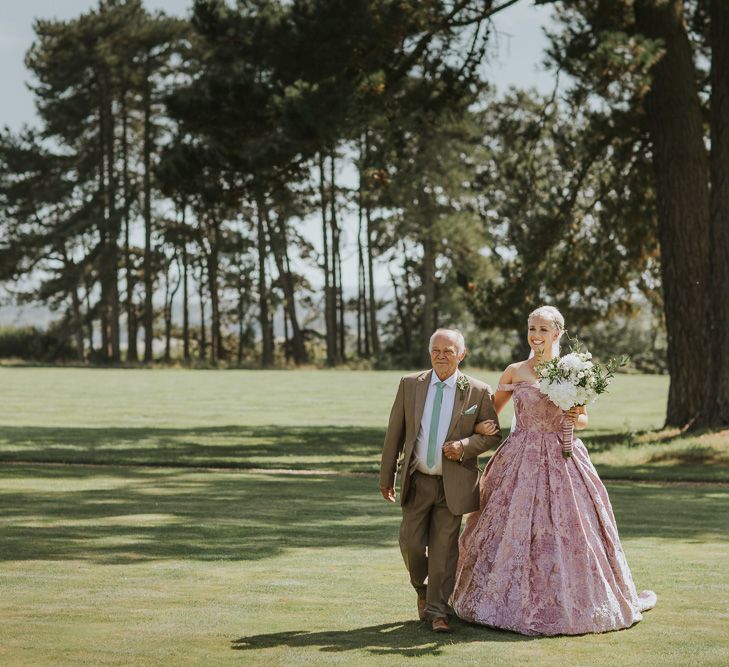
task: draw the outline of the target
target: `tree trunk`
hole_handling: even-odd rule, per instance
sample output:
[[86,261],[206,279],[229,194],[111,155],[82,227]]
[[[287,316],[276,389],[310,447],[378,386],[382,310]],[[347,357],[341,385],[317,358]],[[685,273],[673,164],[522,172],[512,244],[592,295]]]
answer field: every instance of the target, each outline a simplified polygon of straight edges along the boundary
[[725,0],[710,0],[711,78],[710,124],[711,130],[711,211],[710,234],[711,270],[710,338],[712,350],[706,407],[697,424],[702,427],[726,428],[729,424],[729,6]]
[[330,154],[330,184],[331,188],[330,205],[330,220],[332,236],[332,269],[334,292],[334,308],[335,328],[337,333],[336,346],[336,360],[338,364],[346,359],[344,317],[344,304],[342,278],[341,251],[341,229],[337,217],[336,177],[335,156]]
[[238,366],[242,366],[243,353],[244,335],[244,328],[242,316],[242,297],[239,296],[238,313],[239,313],[238,332],[237,362]]
[[430,338],[436,327],[435,314],[435,263],[436,257],[435,242],[431,235],[422,240],[423,252],[423,264],[422,269],[423,281],[422,285],[423,291],[422,332],[421,344],[422,348],[421,357],[426,366],[429,366],[431,361],[428,349]]
[[289,244],[285,226],[283,229],[283,241],[282,245],[284,262],[286,291],[288,292],[287,301],[288,314],[292,329],[292,351],[295,363],[298,364],[306,363],[309,359],[305,343],[304,335],[300,325],[296,308],[296,295],[289,253]]
[[269,314],[269,301],[265,262],[266,257],[265,214],[265,207],[260,200],[257,200],[257,232],[259,287],[259,321],[261,329],[262,343],[262,355],[261,362],[263,367],[270,367],[273,363],[273,337]]
[[365,207],[365,214],[367,226],[367,260],[369,291],[369,311],[370,339],[372,348],[372,352],[375,357],[379,356],[380,350],[377,319],[377,305],[375,292],[374,269],[374,232],[369,205]]
[[199,357],[201,360],[205,360],[207,356],[206,328],[205,321],[206,317],[205,312],[206,299],[205,298],[205,272],[202,259],[200,262],[200,276],[198,286],[198,290],[200,306],[200,344]]
[[409,352],[409,346],[407,342],[409,335],[405,306],[400,296],[396,277],[390,269],[390,277],[393,288],[394,302],[398,318],[400,322],[401,331],[403,339],[403,347],[406,352]]
[[363,214],[361,198],[361,185],[360,183],[359,193],[357,243],[358,271],[358,278],[357,285],[358,289],[357,302],[357,353],[358,357],[369,356],[366,326],[367,319],[366,314],[365,279],[364,256],[362,240],[363,222]]
[[319,168],[320,204],[322,215],[323,253],[325,316],[326,364],[333,367],[336,363],[336,315],[334,309],[334,292],[332,286],[332,280],[329,257],[329,240],[327,214],[327,203],[325,183],[325,171],[323,154],[319,152]]
[[132,199],[131,184],[129,175],[128,138],[128,113],[126,103],[126,94],[122,94],[122,138],[123,188],[124,210],[123,216],[124,232],[124,252],[126,287],[127,350],[126,361],[134,363],[138,362],[137,341],[137,329],[136,314],[133,299],[135,280],[133,263],[130,246],[130,215]]
[[[183,354],[185,362],[190,362],[190,342],[189,319],[189,293],[188,272],[189,262],[187,252],[187,242],[183,240],[182,249],[183,281]],[[183,221],[184,219],[184,207],[183,209]]]
[[209,286],[209,290],[211,298],[211,362],[215,364],[220,360],[225,359],[225,354],[222,343],[221,334],[221,326],[218,277],[219,265],[219,223],[217,219],[213,219],[211,223],[210,247],[210,251],[207,256],[207,269]]
[[237,294],[238,298],[237,303],[238,334],[237,361],[238,366],[242,366],[243,352],[244,326],[244,316],[245,312],[244,303],[244,290],[242,276],[242,269],[240,255],[236,254],[237,278]]
[[[166,273],[165,304],[165,353],[164,358],[168,364],[171,360],[171,346],[172,318],[174,299],[179,289],[182,280],[181,271],[176,253],[168,264]],[[177,281],[171,284],[170,273],[174,263],[177,269]]]
[[414,312],[415,298],[411,284],[410,273],[408,267],[409,262],[407,256],[404,242],[402,242],[402,248],[401,253],[403,260],[403,282],[405,294],[405,311],[404,340],[407,356],[415,362],[419,359],[419,354],[414,354],[412,337],[413,337]]
[[106,262],[104,269],[108,286],[107,292],[109,301],[108,306],[110,322],[110,327],[109,331],[111,360],[115,363],[120,362],[120,305],[118,279],[118,243],[121,227],[119,215],[116,205],[115,144],[115,120],[113,110],[113,101],[110,93],[107,97],[107,122],[106,131],[107,153],[107,190],[106,195],[109,227]]
[[[367,222],[367,276],[369,284],[370,296],[370,301],[369,306],[370,312],[369,323],[370,341],[372,344],[372,353],[376,358],[380,353],[380,338],[377,332],[377,300],[375,296],[375,285],[374,256],[375,234],[374,226],[372,222],[372,213],[369,200],[365,199],[365,219]],[[364,152],[365,150],[365,165],[369,157],[369,139],[365,132]]]
[[173,263],[170,261],[167,266],[165,278],[164,312],[164,319],[165,331],[164,335],[165,339],[164,358],[165,363],[169,363],[171,360],[171,308],[172,294],[170,276],[171,264]]
[[339,315],[338,330],[339,335],[338,350],[338,357],[340,362],[345,361],[347,357],[346,346],[345,311],[345,303],[343,291],[342,272],[341,247],[338,239],[337,256],[338,292],[338,311]]
[[143,89],[143,106],[144,114],[143,137],[143,163],[144,167],[143,186],[144,199],[143,212],[145,230],[144,235],[145,240],[144,251],[144,280],[145,290],[144,313],[145,348],[144,361],[149,364],[153,361],[153,299],[154,279],[152,263],[152,247],[151,243],[152,231],[151,200],[151,157],[152,149],[151,88],[149,59],[145,63],[145,71]]
[[[284,222],[280,220],[272,222],[269,217],[265,204],[261,202],[258,209],[262,211],[266,230],[271,243],[271,249],[279,276],[281,287],[284,293],[284,309],[292,330],[291,347],[294,363],[298,365],[305,363],[308,359],[301,329],[299,322],[295,304],[296,298],[294,282],[290,267],[288,253],[288,241]],[[287,350],[287,362],[289,352]],[[285,338],[288,340],[288,333]]]
[[647,100],[648,121],[653,147],[665,315],[668,341],[667,361],[671,379],[665,425],[682,426],[690,424],[698,417],[705,403],[709,366],[706,352],[708,348],[709,250],[709,166],[704,142],[702,113],[696,85],[696,76],[689,39],[685,30],[682,1],[635,0],[636,27],[647,36],[664,40],[665,52],[653,69],[653,81]]
[[81,311],[81,307],[80,298],[78,292],[78,286],[74,285],[71,291],[73,320],[74,322],[74,338],[78,360],[79,362],[83,363],[84,361],[83,322]]
[[88,346],[90,358],[94,356],[94,329],[90,296],[90,287],[87,283],[85,291],[85,296],[87,316],[87,326]]
[[360,138],[360,154],[358,196],[358,289],[359,293],[358,326],[358,352],[361,338],[362,350],[359,354],[364,354],[365,358],[370,358],[370,334],[367,291],[367,276],[365,263],[364,248],[362,237],[364,232],[365,198],[365,186],[363,175],[366,171],[367,166],[366,143],[366,134]]
[[106,86],[103,76],[100,79],[99,122],[99,149],[98,180],[99,200],[101,204],[98,223],[99,227],[100,258],[99,275],[100,298],[98,316],[99,314],[101,339],[100,357],[101,361],[108,361],[110,356],[109,314],[108,305],[110,300],[108,274],[106,270],[108,263],[108,248],[110,232],[108,210],[106,199],[107,193],[106,179],[108,173],[106,164],[107,160],[106,127],[108,123],[106,97]]
[[287,308],[285,302],[282,307],[282,311],[284,330],[284,351],[285,361],[287,365],[289,365],[292,357],[291,352],[291,342],[289,336],[289,318]]

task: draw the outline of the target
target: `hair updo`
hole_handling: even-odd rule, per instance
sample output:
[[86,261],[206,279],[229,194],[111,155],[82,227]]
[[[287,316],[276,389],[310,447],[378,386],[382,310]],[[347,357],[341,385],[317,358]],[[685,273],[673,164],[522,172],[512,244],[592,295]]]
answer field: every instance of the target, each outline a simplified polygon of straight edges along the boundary
[[564,333],[565,329],[564,317],[557,308],[547,305],[543,305],[531,312],[528,317],[528,321],[532,320],[535,317],[541,317],[550,321],[553,323],[559,332],[560,336]]

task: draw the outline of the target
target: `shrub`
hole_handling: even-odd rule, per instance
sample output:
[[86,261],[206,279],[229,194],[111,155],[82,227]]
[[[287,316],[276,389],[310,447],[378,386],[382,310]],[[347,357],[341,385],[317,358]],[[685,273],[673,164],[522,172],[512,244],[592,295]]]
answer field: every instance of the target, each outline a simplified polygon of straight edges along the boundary
[[36,327],[0,327],[0,358],[16,358],[28,361],[40,361],[44,362],[59,361],[74,359],[76,355],[65,334],[57,328],[51,326],[48,330],[44,331]]

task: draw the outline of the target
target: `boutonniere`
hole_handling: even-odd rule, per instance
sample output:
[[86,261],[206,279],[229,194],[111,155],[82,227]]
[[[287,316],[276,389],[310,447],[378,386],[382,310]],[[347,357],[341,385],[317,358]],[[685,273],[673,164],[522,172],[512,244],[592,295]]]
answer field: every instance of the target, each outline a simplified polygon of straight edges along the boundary
[[470,386],[470,383],[468,377],[464,375],[460,375],[456,381],[456,385],[461,391],[463,396]]

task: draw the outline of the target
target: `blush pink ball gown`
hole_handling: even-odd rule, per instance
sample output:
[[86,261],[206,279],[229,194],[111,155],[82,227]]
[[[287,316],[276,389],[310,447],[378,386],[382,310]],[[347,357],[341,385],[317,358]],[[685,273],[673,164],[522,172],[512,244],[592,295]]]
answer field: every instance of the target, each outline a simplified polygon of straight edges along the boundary
[[642,612],[656,605],[656,595],[651,590],[637,593],[619,537],[608,494],[579,438],[574,441],[572,459],[563,459],[560,440],[562,411],[540,392],[537,384],[520,382],[497,387],[501,390],[512,390],[516,419],[515,429],[496,451],[487,466],[480,483],[480,510],[469,515],[460,542],[460,553],[452,602],[456,614],[464,620],[529,635],[548,635],[596,633],[626,628],[641,620]]

